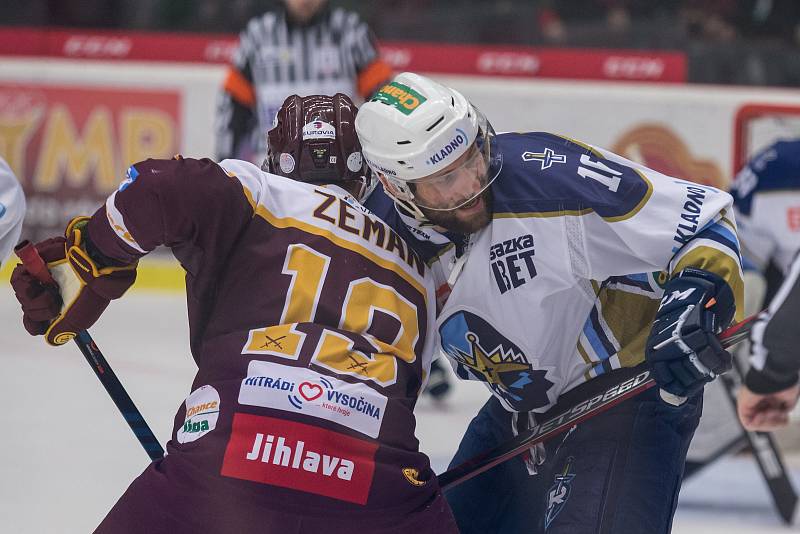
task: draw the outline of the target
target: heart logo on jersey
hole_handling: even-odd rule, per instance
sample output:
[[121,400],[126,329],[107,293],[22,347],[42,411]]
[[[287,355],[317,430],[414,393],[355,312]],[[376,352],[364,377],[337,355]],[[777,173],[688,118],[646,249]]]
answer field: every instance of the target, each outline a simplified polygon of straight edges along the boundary
[[302,382],[299,386],[299,393],[304,399],[308,401],[312,401],[320,397],[323,393],[323,389],[320,385],[307,382]]

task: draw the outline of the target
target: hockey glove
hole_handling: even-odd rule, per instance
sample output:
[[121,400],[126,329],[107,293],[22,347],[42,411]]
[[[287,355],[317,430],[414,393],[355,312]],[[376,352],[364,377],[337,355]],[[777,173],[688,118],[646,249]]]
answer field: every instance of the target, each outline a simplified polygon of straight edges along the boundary
[[714,273],[694,268],[687,268],[667,283],[645,350],[646,359],[652,370],[654,378],[663,391],[682,397],[687,397],[701,390],[706,383],[711,381],[718,375],[731,369],[731,356],[721,345],[716,335],[732,321],[735,310],[735,303],[732,291],[725,281]]
[[72,220],[67,227],[64,237],[51,238],[36,244],[37,251],[45,262],[57,286],[48,286],[38,281],[19,263],[12,273],[11,283],[23,311],[23,326],[32,335],[44,335],[47,342],[52,345],[62,345],[95,323],[112,299],[119,298],[134,283],[136,275],[136,265],[106,267],[99,264],[87,251],[87,247],[92,248],[84,234],[89,217],[79,217]]

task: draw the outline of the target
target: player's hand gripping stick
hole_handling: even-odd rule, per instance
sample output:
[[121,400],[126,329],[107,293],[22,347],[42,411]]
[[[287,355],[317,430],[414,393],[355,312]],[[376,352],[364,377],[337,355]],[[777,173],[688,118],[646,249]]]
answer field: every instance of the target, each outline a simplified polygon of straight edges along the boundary
[[709,271],[688,267],[667,283],[645,349],[645,357],[661,390],[661,398],[670,404],[679,405],[713,379],[731,369],[731,356],[720,343],[716,336],[732,319],[735,311],[734,296],[728,284],[719,276]]
[[[123,386],[86,330],[78,332],[74,340],[87,361],[152,461],[164,457],[163,448]],[[54,291],[58,292],[58,286],[36,248],[31,242],[24,240],[15,247],[15,251],[28,273],[41,283]]]
[[[572,405],[558,404],[543,416],[543,422],[519,434],[507,442],[449,469],[438,476],[440,487],[445,491],[501,463],[522,453],[532,447],[566,431],[573,426],[591,418],[617,405],[627,399],[639,394],[657,385],[647,364],[644,363],[634,368],[624,368],[616,370],[611,376],[615,377],[614,381],[608,383],[605,389]],[[756,314],[720,333],[717,339],[722,347],[729,348],[746,339],[757,315]]]

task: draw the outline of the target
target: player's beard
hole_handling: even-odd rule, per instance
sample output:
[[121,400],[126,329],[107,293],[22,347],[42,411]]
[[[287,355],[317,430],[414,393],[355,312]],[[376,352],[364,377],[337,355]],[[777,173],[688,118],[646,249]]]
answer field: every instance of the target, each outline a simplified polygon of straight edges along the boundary
[[492,214],[492,202],[491,187],[490,187],[480,194],[482,205],[480,211],[474,212],[468,208],[461,208],[449,211],[435,211],[420,207],[421,211],[430,222],[449,231],[464,234],[470,234],[476,232],[490,223]]

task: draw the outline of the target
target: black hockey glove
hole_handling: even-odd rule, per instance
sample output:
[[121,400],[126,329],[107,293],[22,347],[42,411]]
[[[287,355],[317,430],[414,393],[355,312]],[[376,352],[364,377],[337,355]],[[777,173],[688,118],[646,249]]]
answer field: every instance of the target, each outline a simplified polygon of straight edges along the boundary
[[723,279],[714,273],[694,268],[687,268],[666,284],[660,306],[646,345],[645,354],[655,379],[663,391],[682,397],[687,397],[695,393],[718,375],[731,369],[731,356],[721,345],[715,336],[731,322],[735,311],[735,301],[731,289]]

